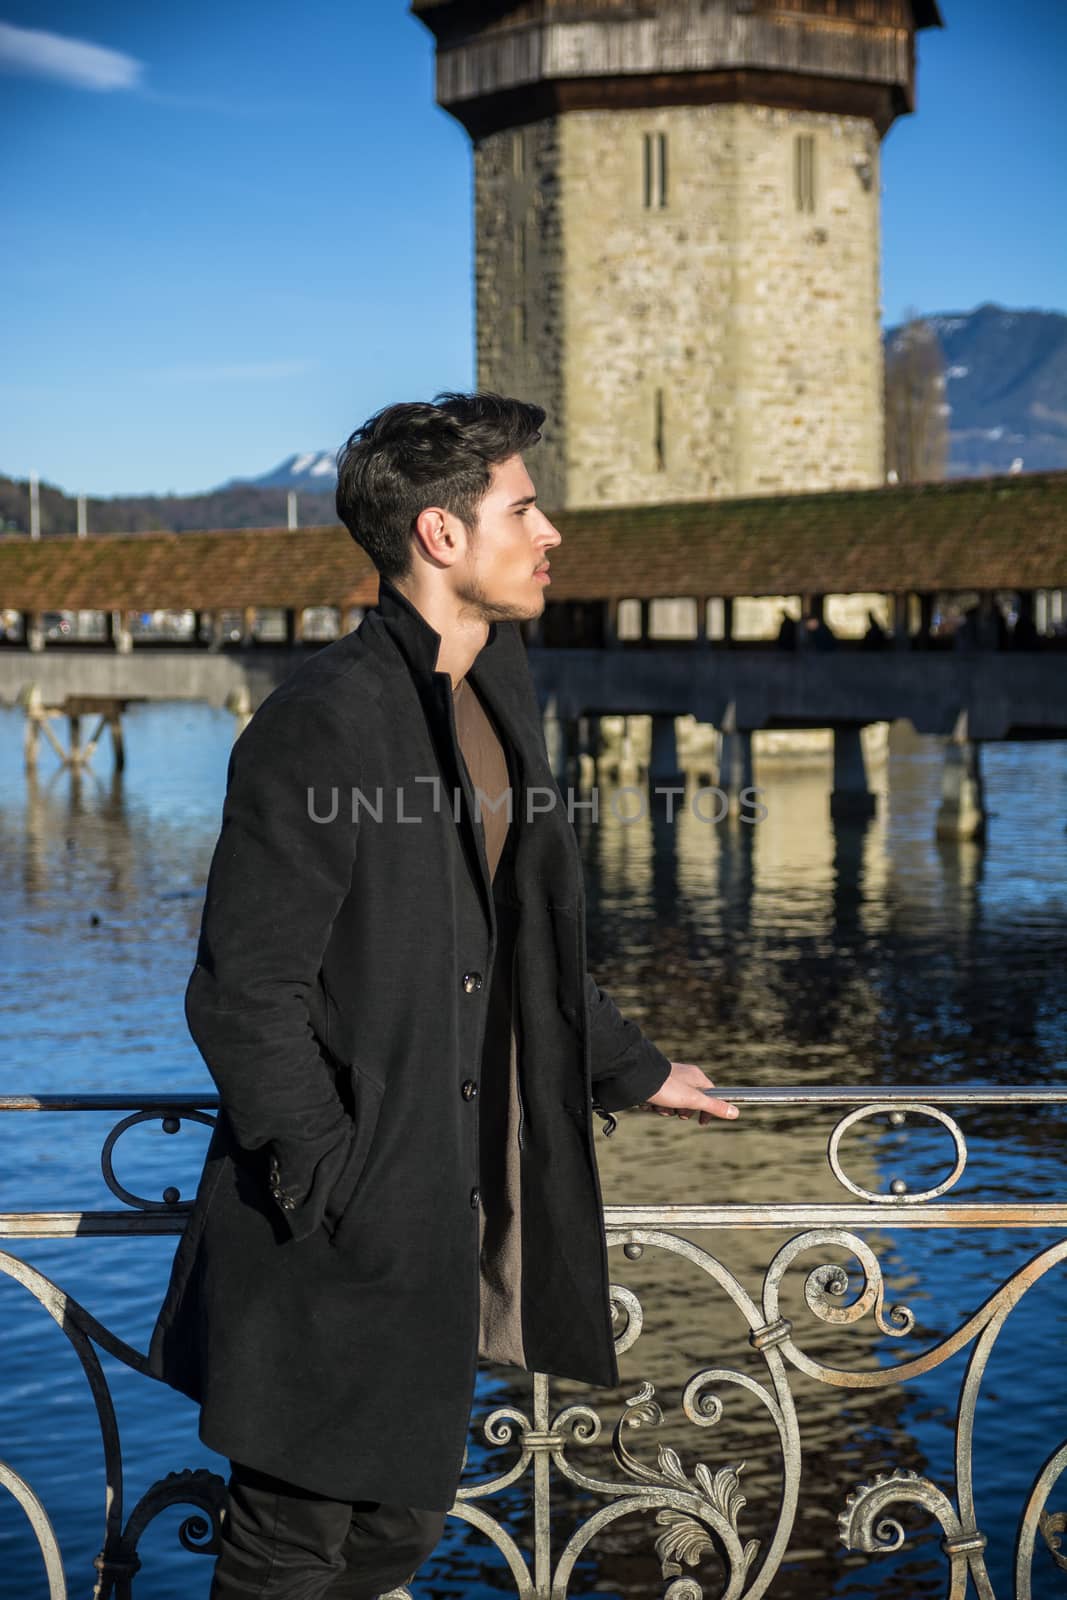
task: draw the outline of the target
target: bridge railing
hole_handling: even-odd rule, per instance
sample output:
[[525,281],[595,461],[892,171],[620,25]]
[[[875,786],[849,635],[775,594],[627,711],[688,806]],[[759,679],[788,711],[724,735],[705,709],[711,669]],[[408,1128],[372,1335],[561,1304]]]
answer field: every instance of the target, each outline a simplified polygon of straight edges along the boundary
[[[904,1461],[853,1488],[833,1510],[838,1538],[851,1551],[872,1557],[868,1579],[878,1584],[878,1561],[905,1545],[916,1519],[937,1525],[947,1594],[993,1597],[982,1512],[1001,1490],[974,1480],[976,1409],[993,1348],[1023,1297],[1067,1260],[1067,1200],[948,1200],[969,1166],[965,1118],[990,1122],[1067,1104],[1067,1088],[958,1086],[950,1090],[863,1086],[720,1090],[736,1103],[764,1109],[799,1108],[826,1123],[826,1165],[820,1175],[848,1197],[827,1202],[610,1205],[605,1214],[609,1242],[628,1262],[658,1258],[671,1276],[672,1319],[689,1306],[683,1346],[717,1356],[667,1376],[681,1403],[665,1411],[651,1381],[634,1381],[626,1392],[569,1393],[560,1405],[557,1381],[541,1374],[513,1376],[531,1390],[527,1407],[507,1403],[473,1419],[467,1472],[451,1514],[497,1546],[501,1589],[525,1600],[567,1600],[588,1564],[606,1545],[618,1560],[620,1520],[631,1517],[629,1550],[644,1577],[622,1591],[680,1600],[773,1596],[796,1535],[806,1467],[803,1396],[838,1397],[899,1389],[968,1352],[956,1395],[953,1481],[935,1481]],[[61,1550],[43,1500],[26,1478],[0,1460],[0,1483],[24,1512],[44,1562],[49,1600],[80,1591],[91,1560],[97,1569],[96,1600],[133,1597],[141,1537],[161,1511],[178,1505],[189,1511],[178,1532],[183,1547],[209,1555],[217,1549],[225,1496],[223,1479],[204,1468],[174,1471],[147,1487],[127,1514],[121,1436],[101,1353],[144,1376],[146,1359],[23,1257],[3,1251],[0,1268],[60,1326],[82,1367],[103,1443],[104,1513],[99,1552]],[[0,1237],[13,1241],[180,1234],[190,1207],[171,1185],[157,1199],[129,1191],[115,1175],[114,1148],[130,1128],[149,1122],[174,1135],[188,1124],[212,1125],[218,1102],[209,1095],[0,1096],[0,1116],[107,1113],[117,1116],[99,1151],[103,1180],[120,1208],[82,1211],[11,1211],[0,1214]],[[868,1235],[883,1242],[917,1230],[951,1230],[960,1237],[1021,1230],[1042,1240],[1037,1252],[989,1290],[983,1302],[918,1352],[892,1359],[886,1352],[917,1333],[916,1315],[907,1305],[886,1303],[890,1280]],[[1067,1591],[1067,1446],[1052,1406],[1045,1459],[1012,1519],[1011,1591],[1018,1600]],[[778,1482],[777,1506],[745,1512],[741,1462],[719,1451],[716,1425],[741,1403],[763,1420],[763,1468]],[[870,1178],[870,1134],[888,1126],[893,1160],[908,1156],[905,1134],[939,1129],[952,1154],[922,1187]],[[618,1352],[640,1354],[661,1308],[621,1282],[611,1289]],[[760,1288],[751,1293],[726,1256],[739,1240],[749,1252],[767,1234]],[[841,1365],[842,1343],[861,1322],[877,1337],[873,1360]],[[730,1325],[741,1348],[733,1366],[717,1360]],[[1040,1411],[1046,1374],[1035,1373],[1032,1405]],[[716,1304],[713,1337],[710,1329],[701,1284]],[[751,1538],[756,1510],[771,1532]],[[486,1466],[487,1455],[508,1452],[504,1468]],[[571,1531],[559,1540],[561,1498]],[[820,1332],[839,1342],[819,1348]]]

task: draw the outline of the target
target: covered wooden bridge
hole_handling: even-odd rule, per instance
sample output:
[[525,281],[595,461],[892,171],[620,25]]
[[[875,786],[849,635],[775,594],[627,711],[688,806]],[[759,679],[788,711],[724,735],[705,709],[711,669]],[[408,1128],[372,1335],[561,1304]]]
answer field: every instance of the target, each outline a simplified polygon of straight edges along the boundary
[[[1067,472],[863,491],[566,512],[553,517],[564,538],[552,555],[552,583],[543,619],[524,628],[561,775],[573,770],[590,722],[605,714],[649,713],[653,718],[653,776],[676,770],[673,718],[687,713],[728,733],[731,771],[750,775],[750,733],[763,728],[831,727],[835,730],[837,810],[870,809],[858,738],[863,725],[905,717],[921,732],[951,735],[967,751],[986,739],[1067,737]],[[53,539],[0,538],[0,602],[6,625],[0,656],[0,702],[35,694],[41,711],[70,709],[67,697],[205,699],[249,712],[293,666],[302,650],[354,625],[378,594],[375,570],[342,526],[324,528]]]
[[[552,557],[552,584],[538,642],[554,648],[605,646],[682,635],[685,626],[676,611],[657,624],[657,609],[687,601],[693,642],[730,645],[765,635],[766,606],[807,614],[824,610],[826,596],[880,598],[891,606],[893,630],[903,642],[927,644],[940,637],[938,603],[967,595],[985,618],[993,614],[995,597],[1015,596],[1021,613],[1033,613],[1037,640],[1054,645],[1065,622],[1063,592],[1067,585],[1067,472],[898,488],[550,513],[564,538]],[[242,618],[239,641],[299,642],[302,616],[311,608],[329,608],[341,627],[350,612],[374,604],[378,585],[372,564],[341,525],[300,530],[273,529],[30,540],[23,536],[0,536],[0,606],[7,618],[6,643],[35,648],[77,642],[76,632],[46,640],[48,614],[82,612],[101,617],[100,635],[121,648],[136,619],[165,613],[190,619],[183,636],[191,646],[231,642],[212,626],[222,615]],[[144,628],[144,642],[183,635]],[[282,627],[264,629],[267,616]]]

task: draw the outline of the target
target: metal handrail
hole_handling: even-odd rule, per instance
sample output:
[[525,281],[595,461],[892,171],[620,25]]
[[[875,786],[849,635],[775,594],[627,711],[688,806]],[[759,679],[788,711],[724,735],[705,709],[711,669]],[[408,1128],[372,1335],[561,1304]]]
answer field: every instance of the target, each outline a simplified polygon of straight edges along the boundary
[[[1067,1087],[970,1085],[716,1088],[722,1097],[757,1110],[799,1106],[840,1111],[827,1140],[827,1168],[849,1198],[829,1203],[624,1204],[604,1207],[608,1242],[633,1262],[650,1252],[693,1274],[712,1289],[745,1341],[746,1367],[706,1366],[690,1375],[674,1413],[666,1417],[648,1381],[624,1399],[611,1427],[591,1403],[571,1403],[553,1412],[551,1379],[532,1373],[530,1408],[500,1407],[478,1424],[485,1443],[516,1453],[506,1470],[462,1485],[451,1513],[495,1542],[521,1600],[567,1600],[575,1569],[602,1531],[627,1516],[655,1519],[651,1538],[663,1572],[664,1600],[700,1600],[713,1594],[751,1600],[770,1594],[790,1545],[800,1494],[804,1448],[791,1377],[798,1372],[838,1391],[885,1389],[928,1374],[965,1349],[970,1352],[958,1397],[954,1483],[947,1489],[905,1465],[856,1487],[840,1507],[838,1534],[848,1549],[876,1555],[899,1548],[907,1536],[890,1508],[918,1506],[940,1525],[950,1595],[962,1597],[971,1581],[980,1597],[992,1597],[971,1458],[977,1403],[990,1352],[1014,1307],[1040,1281],[1067,1261],[1067,1201],[944,1202],[967,1168],[967,1140],[953,1112],[976,1107],[1059,1107],[1067,1104]],[[830,1365],[815,1325],[847,1330],[863,1321],[883,1341],[916,1338],[916,1317],[906,1305],[886,1303],[887,1284],[874,1248],[863,1236],[871,1230],[1050,1230],[1055,1236],[931,1347],[859,1369]],[[144,1375],[147,1360],[26,1261],[0,1250],[0,1272],[21,1284],[59,1324],[82,1364],[97,1410],[104,1450],[107,1505],[95,1600],[132,1600],[140,1537],[161,1509],[178,1504],[192,1507],[178,1534],[187,1550],[217,1550],[226,1491],[220,1477],[203,1469],[173,1473],[151,1485],[122,1522],[123,1463],[117,1423],[98,1349]],[[0,1113],[108,1113],[121,1117],[102,1142],[101,1173],[123,1209],[0,1213],[0,1238],[178,1235],[190,1207],[168,1188],[161,1202],[129,1193],[115,1177],[111,1158],[118,1139],[133,1126],[157,1121],[171,1134],[190,1121],[211,1126],[220,1101],[214,1094],[0,1095]],[[759,1402],[780,1463],[781,1487],[773,1536],[763,1545],[743,1533],[742,1465],[701,1462],[688,1474],[674,1445],[715,1445],[717,1437],[691,1433],[714,1427],[743,1393]],[[954,1143],[954,1164],[941,1181],[917,1192],[896,1177],[883,1192],[856,1182],[844,1165],[840,1146],[850,1130],[874,1117],[898,1128],[915,1119],[939,1127]],[[1067,1578],[1067,1510],[1048,1510],[1067,1485],[1067,1443],[1049,1438],[1049,1452],[1020,1509],[1014,1554],[1014,1600],[1031,1600],[1036,1565]],[[45,1564],[50,1600],[67,1600],[67,1581],[55,1534],[40,1497],[13,1469],[0,1461],[0,1485],[13,1495],[29,1519]],[[780,1233],[757,1295],[693,1233],[750,1234]],[[571,1497],[579,1490],[594,1506],[559,1553],[552,1548],[551,1466]],[[527,1552],[486,1503],[521,1480],[528,1483],[533,1535]],[[631,1287],[612,1284],[619,1355],[637,1346],[649,1315]],[[815,1251],[817,1264],[805,1274],[803,1328],[784,1313],[783,1285],[793,1264]],[[611,1476],[603,1476],[583,1452],[599,1443],[610,1448]],[[825,1257],[830,1249],[846,1252],[850,1269]],[[748,1371],[754,1351],[762,1362],[759,1381]],[[642,1441],[660,1429],[652,1460]]]

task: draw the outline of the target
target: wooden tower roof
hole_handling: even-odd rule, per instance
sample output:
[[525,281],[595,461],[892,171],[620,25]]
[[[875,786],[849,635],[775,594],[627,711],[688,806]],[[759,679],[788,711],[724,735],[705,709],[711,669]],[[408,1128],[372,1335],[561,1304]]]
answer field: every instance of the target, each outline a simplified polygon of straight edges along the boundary
[[915,33],[943,25],[937,0],[412,0],[411,9],[437,39],[437,99],[476,137],[566,111],[732,101],[869,116],[883,134],[896,116],[914,109]]

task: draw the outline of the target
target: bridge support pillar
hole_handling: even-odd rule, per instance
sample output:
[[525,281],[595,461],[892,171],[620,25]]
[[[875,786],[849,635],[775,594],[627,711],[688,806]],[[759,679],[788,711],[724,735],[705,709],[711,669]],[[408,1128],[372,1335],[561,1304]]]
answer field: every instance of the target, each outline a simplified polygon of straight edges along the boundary
[[738,729],[735,706],[732,701],[727,707],[720,730],[717,785],[727,798],[729,816],[737,817],[741,809],[743,791],[754,788],[754,777],[751,729]]
[[560,787],[577,785],[580,775],[580,739],[579,718],[559,716],[557,701],[552,696],[545,707],[543,714],[543,726],[550,769]]
[[604,718],[596,718],[598,731],[596,750],[596,772],[605,774],[611,781],[621,784],[635,785],[647,773],[635,755],[633,736],[630,730],[630,716],[623,714],[620,718],[622,725],[617,747],[613,749],[604,728]]
[[230,691],[225,702],[225,708],[233,713],[235,721],[234,735],[235,739],[244,731],[252,716],[251,696],[247,685],[243,684]]
[[39,740],[43,719],[43,701],[40,689],[37,685],[31,685],[23,691],[22,700],[26,715],[24,727],[24,764],[27,772],[35,773],[37,769],[39,748]]
[[[121,773],[126,764],[121,717],[127,701],[108,696],[68,696],[60,703],[46,703],[39,685],[31,684],[18,697],[26,715],[24,730],[24,761],[27,772],[36,773],[41,734],[48,740],[63,767],[78,773],[89,765],[105,727],[110,730],[115,771]],[[51,727],[51,721],[63,716],[67,717],[69,733],[68,746],[65,750]],[[96,727],[87,742],[82,742],[82,719],[84,715],[98,716]]]
[[577,782],[585,788],[587,774],[591,774],[591,782],[595,786],[600,743],[599,718],[586,714],[577,719]]
[[834,754],[833,786],[830,799],[831,817],[846,819],[860,819],[874,816],[876,809],[876,798],[869,788],[866,766],[862,745],[862,727],[854,725],[834,727],[833,732]]
[[114,768],[115,773],[123,773],[126,760],[125,753],[124,736],[121,717],[121,708],[117,707],[108,713],[107,720],[111,739]]
[[987,817],[980,759],[980,744],[967,736],[967,713],[961,713],[954,732],[946,744],[941,796],[936,823],[936,837],[940,840],[979,840],[984,837]]
[[672,714],[654,713],[651,718],[651,733],[648,778],[650,787],[657,785],[685,785],[685,776],[681,769],[678,754],[675,718]]

